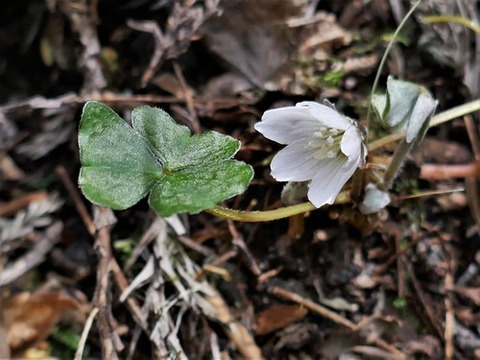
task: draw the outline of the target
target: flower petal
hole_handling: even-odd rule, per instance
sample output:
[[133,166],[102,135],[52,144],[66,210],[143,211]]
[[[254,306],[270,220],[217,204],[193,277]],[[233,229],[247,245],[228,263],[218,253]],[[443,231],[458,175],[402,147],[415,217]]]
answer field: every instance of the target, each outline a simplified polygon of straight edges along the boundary
[[302,139],[299,139],[278,152],[274,157],[271,163],[271,175],[278,181],[304,181],[311,180],[318,171],[318,167],[321,160],[314,158],[312,151],[306,145],[306,140]]
[[318,119],[311,115],[308,109],[291,106],[277,109],[267,110],[262,117],[262,121],[255,124],[255,129],[261,133],[267,138],[282,144],[288,144],[308,134],[310,135],[319,129],[321,125]]
[[335,110],[330,107],[316,102],[309,101],[305,101],[296,104],[297,107],[302,108],[307,108],[312,116],[319,120],[323,126],[336,129],[345,130],[352,126],[351,122],[344,116]]
[[345,157],[343,162],[341,158],[337,158],[323,161],[318,165],[319,170],[312,180],[307,196],[310,202],[318,208],[326,204],[332,204],[343,187],[353,174],[358,166],[358,161],[347,161]]
[[361,136],[355,126],[351,125],[345,132],[342,138],[340,146],[342,153],[346,155],[350,160],[359,156],[360,156],[361,152],[362,140]]

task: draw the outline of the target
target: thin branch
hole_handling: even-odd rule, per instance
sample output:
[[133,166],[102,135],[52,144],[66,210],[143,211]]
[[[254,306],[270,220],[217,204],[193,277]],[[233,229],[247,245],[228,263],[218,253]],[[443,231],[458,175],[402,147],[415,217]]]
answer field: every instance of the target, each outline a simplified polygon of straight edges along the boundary
[[86,322],[80,339],[78,345],[74,360],[82,360],[84,350],[88,335],[90,331],[92,325],[95,318],[98,313],[99,309],[95,307],[95,308],[92,309]]

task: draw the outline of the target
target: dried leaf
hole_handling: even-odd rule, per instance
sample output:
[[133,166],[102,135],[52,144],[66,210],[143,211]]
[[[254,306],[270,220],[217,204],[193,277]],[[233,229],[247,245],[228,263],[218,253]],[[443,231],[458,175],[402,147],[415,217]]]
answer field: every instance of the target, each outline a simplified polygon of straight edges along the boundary
[[263,88],[265,84],[288,60],[290,51],[284,32],[280,24],[286,21],[287,16],[299,14],[302,10],[303,1],[298,2],[281,0],[241,1],[226,2],[222,16],[214,19],[205,24],[203,30],[210,50],[223,59],[234,69],[240,72],[254,85]]
[[275,305],[261,312],[256,315],[256,326],[255,333],[258,335],[264,335],[285,327],[290,324],[304,317],[309,312],[306,308],[296,305],[292,305],[278,304],[280,305]]
[[55,325],[64,318],[73,314],[77,319],[81,319],[83,315],[81,315],[79,305],[73,298],[66,296],[59,292],[51,291],[49,292],[40,292],[35,294],[23,293],[11,296],[3,300],[1,311],[7,335],[8,342],[12,351],[23,351],[41,341],[45,340],[50,334]]

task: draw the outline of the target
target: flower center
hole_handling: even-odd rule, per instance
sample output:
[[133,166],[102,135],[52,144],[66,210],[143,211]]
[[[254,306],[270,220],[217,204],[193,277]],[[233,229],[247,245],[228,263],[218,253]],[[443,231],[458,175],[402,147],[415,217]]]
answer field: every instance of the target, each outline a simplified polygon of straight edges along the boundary
[[332,128],[321,127],[319,130],[313,133],[313,138],[306,146],[313,151],[314,157],[319,160],[324,159],[332,159],[338,156],[341,150],[340,145],[342,137],[343,137],[344,131]]

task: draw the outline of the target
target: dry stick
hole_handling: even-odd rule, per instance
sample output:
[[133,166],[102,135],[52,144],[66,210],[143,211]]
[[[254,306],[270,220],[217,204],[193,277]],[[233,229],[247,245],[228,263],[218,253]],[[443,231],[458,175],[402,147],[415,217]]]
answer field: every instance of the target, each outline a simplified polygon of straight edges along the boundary
[[229,230],[232,236],[232,243],[240,249],[246,257],[248,261],[248,267],[257,278],[263,273],[256,261],[253,255],[248,248],[245,242],[243,237],[237,230],[234,224],[231,220],[227,220]]
[[357,331],[357,325],[347,319],[328,309],[314,302],[304,298],[297,294],[276,286],[274,286],[270,288],[269,287],[268,292],[274,295],[297,303],[319,314],[324,317],[329,319],[334,322],[342,325],[353,331]]
[[55,170],[56,173],[60,178],[63,184],[67,190],[71,198],[74,202],[75,207],[77,211],[85,225],[90,235],[94,236],[96,231],[95,226],[84,204],[76,187],[71,180],[65,169],[62,165],[58,165]]
[[[445,350],[445,360],[452,360],[454,357],[454,336],[455,320],[454,307],[452,299],[452,292],[446,291],[444,299],[445,309],[445,323],[444,328]],[[445,240],[441,237],[439,237],[442,250],[444,256],[447,261],[447,271],[444,280],[444,285],[445,289],[452,289],[454,286],[454,278],[452,274],[455,272],[454,265],[454,261],[448,250],[446,246]]]
[[32,202],[47,199],[48,195],[46,191],[40,191],[38,192],[30,193],[18,198],[0,206],[0,217],[9,216],[15,214],[19,210],[24,208]]
[[80,360],[83,358],[83,354],[87,338],[96,315],[97,315],[99,311],[100,310],[96,307],[92,309],[86,322],[79,341],[77,351],[76,351],[74,360]]
[[[127,297],[126,303],[131,312],[133,318],[140,327],[146,334],[150,334],[147,320],[139,305],[135,298],[131,297]],[[112,258],[110,263],[113,276],[115,280],[116,284],[122,293],[128,286],[128,282],[122,271],[115,258]]]
[[[480,232],[480,193],[479,184],[476,178],[472,177],[466,177],[465,180],[465,184],[467,191],[467,195],[468,202],[472,215],[476,222],[477,226],[478,232]],[[471,146],[476,159],[479,164],[480,162],[480,142],[477,135],[475,123],[470,115],[466,115],[464,119]]]
[[[135,299],[129,297],[126,302],[128,307],[129,308],[133,318],[142,329],[148,334],[149,332],[148,325],[144,315],[143,314],[140,307]],[[120,290],[123,291],[128,287],[128,282],[115,259],[112,256],[110,263],[111,268],[110,269],[112,272],[116,283]],[[88,224],[92,224],[93,228],[93,236],[96,230],[93,225],[93,221],[86,211],[85,209],[85,216],[81,216],[88,230],[89,228]],[[79,197],[78,193],[74,189],[70,194],[72,198]],[[80,201],[81,207],[85,208],[82,202]],[[77,206],[77,211],[81,212],[78,207]]]
[[88,93],[97,92],[107,86],[107,82],[103,72],[100,57],[101,48],[95,24],[92,20],[93,17],[89,10],[86,0],[80,1],[66,1],[62,2],[60,7],[69,19],[73,30],[78,33],[80,42],[83,46],[80,63],[84,71],[84,83],[81,90]]
[[264,359],[260,349],[258,347],[249,332],[244,325],[233,317],[226,303],[220,295],[208,296],[205,298],[216,308],[217,312],[215,318],[221,322],[228,336],[235,346],[235,347],[245,360],[260,360]]
[[177,239],[186,247],[187,247],[199,253],[206,257],[208,257],[216,255],[216,252],[205,246],[196,242],[192,239],[186,236],[180,235],[179,235]]
[[147,247],[158,235],[163,229],[167,226],[165,221],[162,218],[156,217],[150,225],[147,231],[144,233],[132,252],[129,259],[125,262],[124,268],[127,272],[131,268]]
[[[354,323],[332,311],[314,302],[309,300],[302,297],[297,294],[276,286],[274,286],[270,288],[269,287],[268,292],[276,296],[295,302],[320,315],[327,318],[336,323],[344,326],[353,331],[357,331],[358,326]],[[384,349],[389,351],[393,354],[402,358],[404,357],[404,354],[399,350],[397,348],[381,339],[376,339],[372,342],[376,345]]]
[[477,135],[476,130],[476,128],[475,124],[471,115],[465,115],[464,118],[465,125],[467,130],[467,134],[469,138],[472,149],[476,160],[480,160],[480,142]]
[[456,178],[468,178],[466,177],[480,178],[480,161],[477,160],[469,164],[449,165],[423,164],[421,168],[419,177],[422,179],[431,180],[446,180]]
[[[115,104],[120,103],[126,106],[142,105],[146,103],[151,104],[184,104],[186,100],[173,96],[145,95],[128,95],[106,92],[98,94],[94,93],[80,95],[70,92],[55,98],[50,99],[40,96],[35,96],[31,98],[19,101],[10,102],[0,106],[0,112],[5,113],[11,113],[19,111],[30,111],[36,109],[57,109],[63,106],[76,106],[91,100],[102,102],[108,104]],[[215,98],[198,96],[194,98],[196,103],[209,103],[215,106],[247,105],[252,103],[252,99],[240,98]]]
[[191,117],[191,122],[195,133],[201,133],[201,128],[196,110],[195,109],[194,98],[193,94],[188,85],[180,67],[176,61],[173,64],[173,68],[176,76],[182,88],[187,106],[189,112]]
[[24,100],[18,101],[12,101],[0,106],[0,112],[9,113],[22,110],[45,109],[57,109],[64,105],[76,104],[78,97],[74,92],[69,92],[56,98],[48,99],[42,96],[35,96]]
[[[448,291],[445,295],[444,301],[446,310],[445,317],[445,328],[444,332],[445,344],[445,359],[449,360],[453,359],[454,355],[454,339],[453,341],[454,333],[455,321],[454,306],[451,298],[450,297],[451,295]],[[453,277],[450,271],[446,275],[444,282],[445,284],[445,288],[451,288],[454,286],[454,282]]]
[[119,343],[118,335],[112,325],[111,316],[111,303],[109,295],[111,295],[111,290],[109,278],[110,272],[110,265],[112,257],[110,242],[110,235],[108,227],[104,227],[98,230],[94,247],[99,261],[97,271],[97,283],[95,292],[93,302],[99,310],[97,317],[97,325],[99,332],[103,354],[103,358],[117,360],[118,356],[117,352],[123,350]]
[[[401,299],[402,298],[404,297],[406,293],[405,288],[405,269],[404,269],[402,260],[403,256],[398,256],[397,259],[396,263],[397,267],[397,281],[398,295]],[[401,248],[401,236],[399,231],[396,233],[394,238],[395,244],[396,253],[398,254],[402,249]]]
[[172,96],[146,95],[129,95],[110,93],[103,93],[101,94],[94,94],[81,96],[76,98],[75,101],[77,103],[83,103],[87,101],[92,100],[101,102],[106,103],[134,103],[143,104],[147,103],[152,104],[160,104],[167,103],[165,104],[178,103],[185,103],[185,100]]
[[398,260],[401,256],[405,254],[417,244],[420,239],[418,236],[417,238],[410,242],[408,244],[405,248],[399,250],[380,266],[378,271],[375,272],[377,273],[382,273],[387,270],[393,262]]
[[438,323],[436,316],[432,312],[432,306],[428,302],[415,274],[411,264],[406,260],[403,261],[409,274],[409,277],[411,280],[416,293],[425,312],[431,325],[436,332],[440,339],[443,335],[443,332],[441,328]]
[[[63,183],[75,203],[76,208],[89,232],[93,236],[95,235],[96,231],[93,221],[79,195],[77,188],[74,187],[64,168],[60,166],[56,170],[57,174],[61,177]],[[142,312],[140,307],[135,299],[130,297],[126,300],[128,308],[129,308],[133,318],[137,323],[147,334],[149,333],[148,324]],[[111,270],[117,285],[123,292],[128,286],[128,282],[122,272],[116,260],[112,257],[110,262]]]
[[231,250],[223,254],[219,257],[213,260],[212,262],[204,264],[202,269],[195,275],[195,280],[199,280],[197,281],[203,280],[204,277],[207,272],[205,268],[206,265],[215,266],[217,267],[222,264],[234,257],[238,255],[238,252],[235,248],[235,250]]
[[150,60],[150,62],[142,77],[141,82],[141,86],[145,87],[154,75],[159,66],[160,61],[164,52],[165,44],[164,46],[165,39],[159,26],[157,22],[153,21],[137,21],[129,19],[126,24],[133,29],[149,33],[153,36],[154,40],[154,52]]

